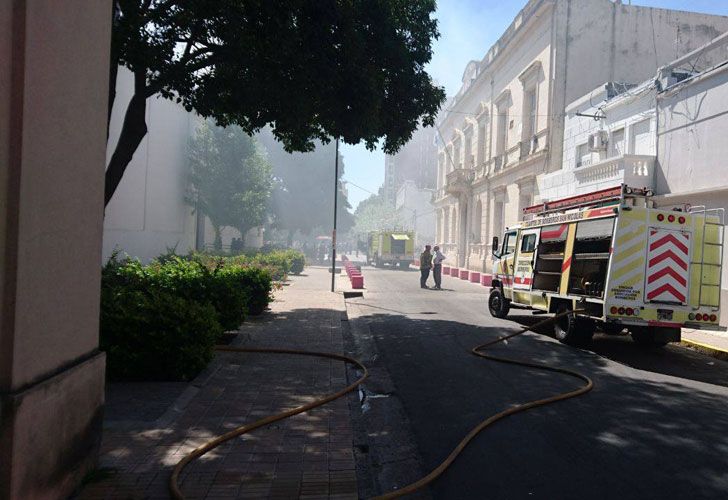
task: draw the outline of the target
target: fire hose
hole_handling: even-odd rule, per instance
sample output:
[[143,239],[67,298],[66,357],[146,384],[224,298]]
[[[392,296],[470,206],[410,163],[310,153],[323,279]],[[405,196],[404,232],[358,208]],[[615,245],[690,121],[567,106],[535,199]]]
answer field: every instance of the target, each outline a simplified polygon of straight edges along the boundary
[[[589,377],[573,370],[535,362],[495,356],[481,351],[485,349],[537,328],[553,322],[563,316],[583,312],[577,310],[564,312],[529,326],[523,326],[519,331],[476,346],[470,352],[475,355],[493,361],[549,371],[564,374],[582,380],[585,384],[575,389],[552,396],[516,405],[488,417],[472,429],[437,467],[417,481],[394,491],[375,497],[379,500],[396,498],[413,493],[429,484],[442,475],[471,441],[482,431],[496,422],[509,416],[542,406],[572,398],[586,393],[593,388],[593,382]],[[176,499],[185,499],[179,486],[179,478],[182,471],[188,464],[225,442],[270,424],[326,404],[345,395],[354,390],[368,378],[368,369],[358,360],[348,356],[333,353],[286,349],[250,348],[227,346],[217,346],[216,351],[246,353],[264,353],[298,355],[333,359],[354,365],[363,373],[357,380],[337,392],[297,407],[233,429],[206,442],[182,458],[174,467],[169,483],[170,495]]]

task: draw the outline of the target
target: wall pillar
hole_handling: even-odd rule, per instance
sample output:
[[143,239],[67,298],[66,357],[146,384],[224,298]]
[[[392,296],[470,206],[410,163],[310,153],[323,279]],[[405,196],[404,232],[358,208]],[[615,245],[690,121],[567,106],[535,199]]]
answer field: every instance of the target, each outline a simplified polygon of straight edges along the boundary
[[99,303],[111,9],[110,0],[72,0],[0,1],[0,498],[66,498],[95,464],[100,439],[104,390],[104,355],[98,351]]

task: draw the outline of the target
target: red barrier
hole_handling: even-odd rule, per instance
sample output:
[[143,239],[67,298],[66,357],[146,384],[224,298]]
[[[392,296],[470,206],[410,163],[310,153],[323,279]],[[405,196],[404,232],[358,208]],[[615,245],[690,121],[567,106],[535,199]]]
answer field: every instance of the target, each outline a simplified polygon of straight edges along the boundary
[[455,278],[459,277],[459,270],[456,268],[452,267],[451,269],[450,267],[450,276],[455,277]]
[[442,269],[442,274],[445,275],[450,275],[450,266],[443,266]]
[[364,287],[364,283],[363,276],[361,275],[355,275],[351,277],[351,284],[353,289],[363,289]]
[[492,282],[492,275],[483,273],[481,276],[481,285],[486,286],[491,286]]
[[463,280],[468,280],[469,276],[469,271],[466,269],[461,269],[460,272],[460,279]]
[[481,273],[479,272],[470,272],[470,282],[475,283],[479,283],[480,281]]

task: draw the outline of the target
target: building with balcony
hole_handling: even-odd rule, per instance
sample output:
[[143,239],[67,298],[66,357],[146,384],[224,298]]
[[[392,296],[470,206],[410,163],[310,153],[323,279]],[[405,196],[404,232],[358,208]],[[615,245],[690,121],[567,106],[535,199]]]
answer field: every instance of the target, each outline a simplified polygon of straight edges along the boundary
[[654,175],[656,159],[656,104],[657,86],[653,79],[639,85],[619,83],[607,83],[589,92],[566,107],[564,123],[563,160],[561,169],[539,177],[537,184],[538,202],[549,201],[625,184],[635,187],[646,187],[654,189]]
[[[547,196],[558,195],[562,180],[550,179],[547,189],[543,178],[563,169],[565,164],[575,162],[577,151],[563,149],[566,130],[565,110],[567,106],[604,82],[640,82],[655,76],[658,68],[682,54],[686,54],[728,30],[727,17],[628,5],[609,0],[530,0],[481,60],[470,61],[464,70],[461,90],[444,106],[438,127],[444,143],[438,152],[438,170],[435,206],[437,211],[437,242],[442,246],[452,265],[478,271],[487,271],[490,262],[488,242],[505,228],[519,220],[522,209]],[[570,175],[590,178],[587,182],[597,185],[620,170],[648,176],[651,154],[642,154],[642,142],[637,153],[626,151],[622,158],[615,161],[608,155],[590,151],[584,155],[579,168],[590,167]],[[704,62],[716,62],[715,56],[709,55]],[[631,140],[625,135],[624,145]]]

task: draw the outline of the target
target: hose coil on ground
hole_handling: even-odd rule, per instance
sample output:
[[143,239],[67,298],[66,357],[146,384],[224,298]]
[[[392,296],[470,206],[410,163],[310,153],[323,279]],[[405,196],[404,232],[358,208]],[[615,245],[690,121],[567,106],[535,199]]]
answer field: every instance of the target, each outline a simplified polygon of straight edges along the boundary
[[[590,391],[593,387],[593,382],[589,377],[573,370],[534,362],[496,356],[481,351],[485,349],[539,327],[553,322],[560,317],[581,312],[577,310],[564,312],[529,326],[525,326],[516,332],[476,346],[471,350],[472,354],[489,360],[564,374],[582,380],[585,384],[576,389],[545,398],[523,403],[488,417],[472,429],[440,464],[427,475],[415,482],[391,492],[383,494],[375,499],[393,499],[413,493],[429,484],[442,475],[471,441],[483,430],[503,418],[541,406],[576,397]],[[368,370],[359,360],[340,354],[289,349],[246,348],[227,346],[218,346],[215,350],[225,352],[286,354],[328,358],[341,361],[355,365],[363,372],[361,377],[341,390],[302,406],[264,418],[249,424],[244,425],[216,437],[197,448],[181,459],[174,468],[169,483],[170,495],[176,499],[185,499],[178,484],[180,473],[188,464],[226,441],[250,432],[256,429],[326,404],[347,394],[363,383],[368,378]]]

